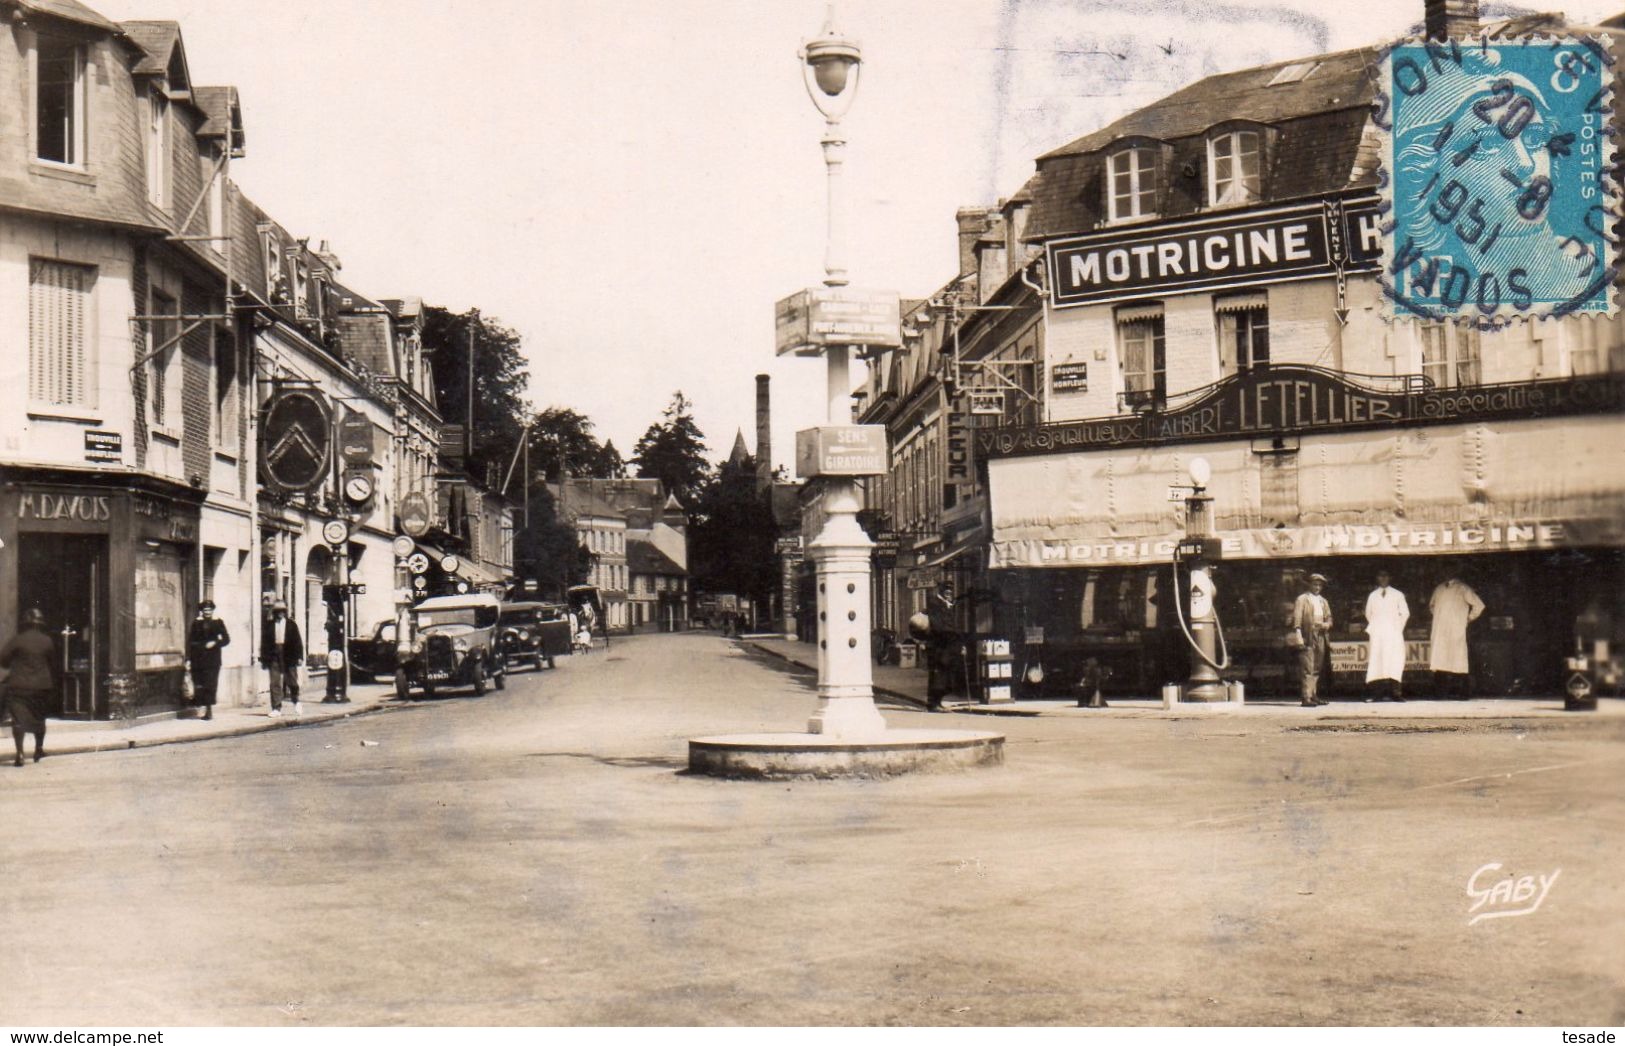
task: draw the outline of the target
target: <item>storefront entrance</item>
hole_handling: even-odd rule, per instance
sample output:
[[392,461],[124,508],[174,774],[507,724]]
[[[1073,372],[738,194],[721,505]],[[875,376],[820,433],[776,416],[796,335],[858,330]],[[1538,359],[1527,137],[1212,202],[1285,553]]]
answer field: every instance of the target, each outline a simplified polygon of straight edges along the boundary
[[95,718],[98,707],[105,709],[105,696],[100,685],[108,666],[108,541],[107,536],[25,532],[18,536],[18,586],[17,619],[27,608],[38,607],[45,615],[46,629],[57,649],[61,681],[60,706],[52,712],[66,718],[85,719]]

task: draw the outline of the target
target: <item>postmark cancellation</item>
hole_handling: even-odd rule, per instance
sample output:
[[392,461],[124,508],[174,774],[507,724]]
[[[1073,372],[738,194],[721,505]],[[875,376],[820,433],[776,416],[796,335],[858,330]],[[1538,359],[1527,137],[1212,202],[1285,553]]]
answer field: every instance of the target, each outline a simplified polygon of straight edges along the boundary
[[1374,118],[1380,137],[1383,204],[1382,289],[1390,319],[1453,320],[1492,330],[1519,320],[1613,314],[1619,250],[1620,194],[1614,170],[1613,81],[1616,61],[1606,36],[1402,42],[1386,49],[1379,60]]

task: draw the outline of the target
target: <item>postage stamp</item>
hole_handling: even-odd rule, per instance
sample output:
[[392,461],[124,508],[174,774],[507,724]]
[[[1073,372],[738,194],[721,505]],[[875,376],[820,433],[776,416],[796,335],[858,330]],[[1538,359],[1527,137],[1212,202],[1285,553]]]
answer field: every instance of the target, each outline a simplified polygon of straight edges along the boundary
[[1613,177],[1612,86],[1615,62],[1605,36],[1403,43],[1388,48],[1380,67],[1374,119],[1381,133],[1384,202],[1382,284],[1389,317],[1470,322],[1485,329],[1504,326],[1516,319],[1613,313],[1618,257],[1619,192]]

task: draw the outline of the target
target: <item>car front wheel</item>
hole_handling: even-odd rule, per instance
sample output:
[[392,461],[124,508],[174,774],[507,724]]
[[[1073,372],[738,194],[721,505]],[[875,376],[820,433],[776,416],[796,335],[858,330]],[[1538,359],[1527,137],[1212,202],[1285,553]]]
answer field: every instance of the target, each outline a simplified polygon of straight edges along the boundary
[[494,676],[494,684],[496,689],[500,691],[505,690],[506,678],[506,669],[505,667]]
[[403,700],[408,698],[410,694],[410,683],[407,674],[404,669],[397,669],[394,676],[394,681],[395,691],[398,698]]
[[477,662],[473,674],[473,692],[475,696],[480,696],[484,695],[487,689],[485,668],[483,662]]

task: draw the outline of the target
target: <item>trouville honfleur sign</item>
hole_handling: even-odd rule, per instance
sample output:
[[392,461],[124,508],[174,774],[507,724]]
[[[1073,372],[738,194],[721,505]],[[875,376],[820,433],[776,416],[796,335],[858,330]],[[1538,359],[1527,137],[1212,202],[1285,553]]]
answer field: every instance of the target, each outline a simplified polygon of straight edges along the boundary
[[1625,407],[1625,377],[1610,375],[1455,388],[1433,388],[1421,384],[1404,391],[1386,391],[1358,385],[1331,371],[1299,366],[1273,366],[1242,373],[1215,384],[1183,406],[1163,412],[1056,423],[1033,427],[1003,427],[976,431],[978,451],[986,458],[1073,452],[1172,442],[1194,442],[1322,431],[1333,431],[1612,412]]
[[1381,241],[1378,201],[1367,199],[1339,200],[1174,222],[1159,222],[1143,229],[1119,228],[1053,241],[1047,247],[1048,270],[1054,279],[1053,305],[1057,308],[1134,300],[1166,294],[1240,287],[1325,276],[1337,271],[1375,269],[1380,261]]

